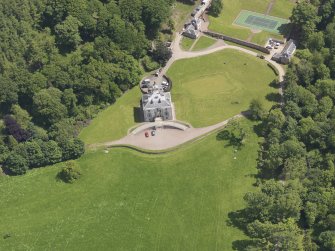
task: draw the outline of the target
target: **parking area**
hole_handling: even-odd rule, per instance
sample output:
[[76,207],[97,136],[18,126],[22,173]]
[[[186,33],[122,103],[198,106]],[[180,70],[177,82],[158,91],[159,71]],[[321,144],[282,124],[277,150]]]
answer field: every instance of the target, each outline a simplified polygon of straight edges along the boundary
[[281,50],[284,48],[285,44],[281,42],[280,42],[277,40],[270,38],[269,39],[266,44],[265,47],[270,50],[271,54],[270,52],[271,55],[277,52],[283,51]]

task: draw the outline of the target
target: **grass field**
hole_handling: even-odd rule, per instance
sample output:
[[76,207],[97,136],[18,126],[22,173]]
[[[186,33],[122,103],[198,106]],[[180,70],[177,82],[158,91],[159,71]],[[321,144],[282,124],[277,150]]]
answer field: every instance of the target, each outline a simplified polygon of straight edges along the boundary
[[128,129],[135,125],[134,108],[139,107],[140,103],[141,93],[138,87],[134,87],[134,88],[126,93],[120,98],[112,105],[103,111],[99,113],[97,117],[93,120],[90,125],[82,130],[79,136],[86,144],[96,143],[101,142],[105,142],[111,140],[115,140],[121,138],[127,134]]
[[83,171],[83,177],[72,185],[56,181],[55,177],[59,170],[60,165],[33,170],[20,177],[8,177],[0,176],[1,202],[0,212],[1,216],[0,227],[2,236],[10,234],[9,238],[0,238],[0,250],[189,250],[193,251],[232,250],[233,241],[247,238],[241,231],[227,223],[229,212],[235,211],[244,207],[243,197],[246,192],[255,189],[252,185],[255,181],[257,151],[259,138],[252,130],[253,123],[243,119],[242,124],[249,130],[245,147],[236,153],[222,141],[217,141],[213,135],[170,154],[156,156],[140,154],[130,150],[114,149],[107,154],[100,151],[87,153],[79,161]]
[[212,38],[205,36],[201,36],[197,41],[193,48],[192,47],[192,51],[196,51],[205,49],[211,46],[216,43],[216,40]]
[[[235,37],[244,40],[248,39],[251,34],[252,34],[250,29],[234,25],[233,26],[234,21],[237,17],[241,10],[247,10],[256,12],[261,13],[265,13],[270,0],[224,0],[223,3],[224,7],[222,12],[220,16],[216,18],[214,17],[210,17],[210,22],[209,29],[213,31],[226,34],[226,35]],[[276,17],[288,19],[295,4],[288,0],[276,0],[271,12],[268,14]],[[260,33],[255,35],[250,41],[262,45],[264,45],[267,39],[270,37],[281,39],[283,36],[276,34],[264,31]]]
[[225,49],[226,50],[205,56],[196,58],[181,60],[174,63],[169,70],[167,74],[173,81],[172,98],[175,105],[177,119],[189,122],[196,127],[208,126],[229,118],[243,111],[248,109],[250,102],[253,98],[260,98],[269,109],[273,103],[265,98],[267,95],[274,98],[278,94],[278,90],[269,86],[270,82],[276,78],[273,72],[264,61],[253,56],[238,51]]

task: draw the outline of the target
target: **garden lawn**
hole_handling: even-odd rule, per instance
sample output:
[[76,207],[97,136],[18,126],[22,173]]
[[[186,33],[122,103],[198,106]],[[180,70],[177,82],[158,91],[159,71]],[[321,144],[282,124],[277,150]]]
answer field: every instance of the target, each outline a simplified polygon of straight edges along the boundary
[[112,105],[97,115],[88,127],[83,128],[79,136],[86,144],[90,144],[95,143],[104,142],[121,138],[127,135],[127,130],[136,124],[135,119],[135,115],[134,111],[135,107],[139,107],[140,103],[141,93],[137,85],[135,87],[127,92]]
[[192,50],[192,51],[196,51],[205,49],[211,46],[216,43],[217,40],[214,39],[206,36],[201,36],[197,41]]
[[[233,24],[241,10],[247,10],[265,14],[269,3],[272,0],[223,0],[223,10],[219,17],[210,17],[209,31],[210,30],[221,33],[230,36],[244,40],[248,39],[251,34],[251,30],[247,28],[238,26]],[[288,19],[290,16],[293,8],[295,4],[288,0],[276,0],[271,12],[270,11],[269,15]],[[258,44],[263,45],[265,44],[266,40],[270,37],[281,39],[283,38],[283,36],[263,31],[255,36],[251,41]]]
[[189,250],[193,251],[218,250],[233,250],[234,241],[247,238],[241,231],[228,223],[228,213],[244,207],[243,197],[245,193],[255,189],[252,185],[255,181],[257,151],[259,138],[252,131],[252,123],[242,119],[242,124],[249,129],[245,147],[235,153],[232,147],[225,146],[228,142],[216,141],[215,134],[172,153],[161,155],[146,155],[123,149],[113,149],[107,154],[101,150],[85,154],[79,161],[83,174],[81,178],[73,184],[65,184],[55,179],[61,165],[32,170],[22,177],[10,177],[0,176],[0,199],[1,203],[0,212],[1,216],[0,227],[2,236],[9,234],[9,238],[0,238],[0,250],[153,250]]
[[180,44],[182,49],[186,51],[190,50],[195,41],[196,40],[187,37],[183,37]]
[[175,105],[177,119],[191,123],[194,127],[202,127],[215,124],[247,110],[252,99],[257,99],[262,100],[266,108],[270,108],[274,104],[272,100],[278,96],[278,89],[271,87],[270,84],[276,77],[274,73],[266,63],[265,61],[245,53],[230,49],[226,49],[219,52],[201,57],[179,60],[172,65],[167,74],[173,80],[172,99]]

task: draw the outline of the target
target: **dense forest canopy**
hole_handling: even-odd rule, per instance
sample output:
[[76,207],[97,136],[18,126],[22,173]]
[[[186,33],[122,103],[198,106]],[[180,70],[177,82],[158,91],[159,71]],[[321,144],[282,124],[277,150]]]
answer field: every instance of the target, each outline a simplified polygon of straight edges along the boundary
[[159,66],[147,55],[151,48],[151,41],[158,37],[162,24],[170,22],[170,9],[174,0],[4,0],[0,2],[0,123],[0,163],[6,171],[15,174],[22,174],[29,168],[41,166],[80,156],[84,150],[83,144],[76,136],[79,127],[94,116],[98,110],[112,103],[126,91],[138,83],[142,74],[141,60],[153,68]]
[[300,1],[293,11],[291,20],[296,27],[299,36],[300,48],[288,68],[285,79],[284,102],[283,107],[275,107],[266,115],[253,103],[252,107],[259,116],[263,118],[261,131],[266,140],[261,145],[258,162],[259,173],[258,182],[260,191],[244,195],[247,206],[244,210],[236,212],[237,221],[245,226],[245,230],[254,241],[247,241],[247,250],[335,250],[335,109],[335,0],[314,0],[312,1]]

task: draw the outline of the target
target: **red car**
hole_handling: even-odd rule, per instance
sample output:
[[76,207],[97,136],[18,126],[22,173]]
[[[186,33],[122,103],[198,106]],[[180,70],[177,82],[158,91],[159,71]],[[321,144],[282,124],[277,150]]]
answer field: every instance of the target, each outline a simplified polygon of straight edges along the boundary
[[149,137],[149,133],[147,132],[145,132],[145,137]]

